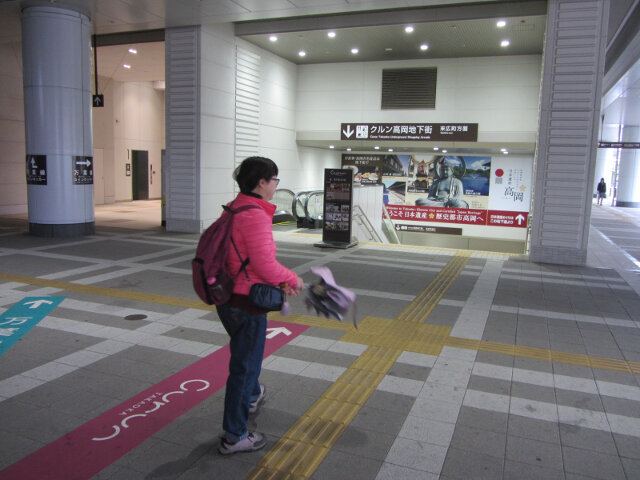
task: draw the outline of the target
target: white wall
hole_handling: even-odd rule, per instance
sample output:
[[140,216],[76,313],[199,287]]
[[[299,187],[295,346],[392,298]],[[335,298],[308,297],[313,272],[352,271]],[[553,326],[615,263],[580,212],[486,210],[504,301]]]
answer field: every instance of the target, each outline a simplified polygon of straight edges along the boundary
[[102,78],[100,81],[105,98],[105,107],[93,110],[94,149],[103,149],[103,159],[104,202],[130,201],[132,197],[132,176],[126,176],[126,164],[131,162],[131,150],[147,150],[149,162],[156,173],[149,185],[149,199],[161,198],[161,152],[165,144],[165,132],[164,91],[153,89],[153,82],[120,82]]
[[[514,141],[514,134],[523,134],[531,141],[535,141],[537,126],[541,70],[541,57],[537,55],[519,56],[421,60],[306,65],[298,67],[298,87],[296,103],[297,116],[296,129],[301,132],[329,132],[332,138],[339,139],[340,123],[353,122],[406,122],[431,122],[435,123],[462,122],[479,124],[479,141]],[[412,68],[417,67],[438,67],[436,109],[404,110],[380,110],[382,68]]]
[[26,158],[23,92],[23,85],[21,44],[16,42],[0,43],[0,86],[0,150],[0,214],[23,214],[27,212],[27,193],[25,167]]

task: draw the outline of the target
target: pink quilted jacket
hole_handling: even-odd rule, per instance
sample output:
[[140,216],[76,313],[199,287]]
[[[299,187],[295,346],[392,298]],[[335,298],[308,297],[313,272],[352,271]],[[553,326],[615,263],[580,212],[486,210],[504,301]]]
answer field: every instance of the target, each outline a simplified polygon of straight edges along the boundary
[[[248,295],[251,285],[255,283],[266,283],[276,286],[284,282],[295,288],[297,284],[297,275],[279,263],[276,259],[276,246],[273,238],[272,221],[276,206],[262,199],[239,193],[233,204],[234,208],[250,204],[257,205],[261,209],[248,209],[235,216],[233,226],[232,237],[243,259],[248,257],[250,261],[246,268],[249,278],[249,282],[244,272],[237,276],[234,290],[234,294]],[[227,258],[227,263],[232,273],[240,270],[241,262],[232,245]]]

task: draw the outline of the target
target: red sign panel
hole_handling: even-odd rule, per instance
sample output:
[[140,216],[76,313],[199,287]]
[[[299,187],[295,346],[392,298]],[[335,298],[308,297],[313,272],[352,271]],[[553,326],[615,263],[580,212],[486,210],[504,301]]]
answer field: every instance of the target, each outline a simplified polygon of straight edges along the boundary
[[386,205],[389,216],[392,220],[409,220],[426,222],[453,223],[471,225],[506,226],[511,227],[526,228],[528,221],[528,212],[486,210],[417,206],[395,205]]
[[394,205],[387,205],[386,207],[390,217],[393,220],[409,220],[450,223],[457,223],[475,225],[486,225],[487,210],[445,208],[441,207],[416,206]]
[[493,210],[488,210],[488,218],[487,225],[494,226],[502,226],[526,228],[528,221],[528,212],[497,211]]

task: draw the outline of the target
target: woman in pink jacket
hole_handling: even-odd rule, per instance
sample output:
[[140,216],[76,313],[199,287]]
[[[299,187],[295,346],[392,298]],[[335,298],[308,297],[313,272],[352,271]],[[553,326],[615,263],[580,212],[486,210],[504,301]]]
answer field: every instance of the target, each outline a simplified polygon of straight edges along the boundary
[[[276,259],[276,249],[272,229],[272,220],[276,206],[270,203],[279,182],[277,166],[271,159],[260,157],[249,157],[235,170],[234,177],[241,191],[233,202],[233,208],[249,205],[259,206],[237,214],[233,221],[232,237],[242,260],[249,258],[246,273],[237,276],[233,295],[228,303],[217,306],[218,315],[231,338],[230,343],[231,356],[229,364],[229,375],[226,386],[223,428],[225,432],[219,447],[219,452],[224,455],[258,450],[266,444],[263,434],[247,431],[248,414],[254,412],[265,395],[265,387],[258,382],[264,351],[267,320],[265,311],[249,305],[248,296],[251,285],[255,283],[264,283],[282,286],[288,295],[297,295],[303,287],[303,281],[297,274],[283,266]],[[239,272],[242,262],[234,248],[230,248],[227,263],[230,272]]]

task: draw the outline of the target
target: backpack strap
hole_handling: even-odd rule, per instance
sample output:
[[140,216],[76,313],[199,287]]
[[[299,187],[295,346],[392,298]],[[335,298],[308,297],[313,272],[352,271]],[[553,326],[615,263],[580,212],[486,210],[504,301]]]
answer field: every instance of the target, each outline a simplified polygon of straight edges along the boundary
[[[243,270],[248,281],[250,280],[246,268],[250,260],[249,257],[243,260],[235,243],[231,234],[231,242],[238,257],[242,265],[236,275],[240,274]],[[249,209],[260,208],[255,205],[245,205],[235,209],[232,208],[235,200],[230,204],[232,206],[222,205],[223,210],[228,213],[232,215],[236,214]]]

